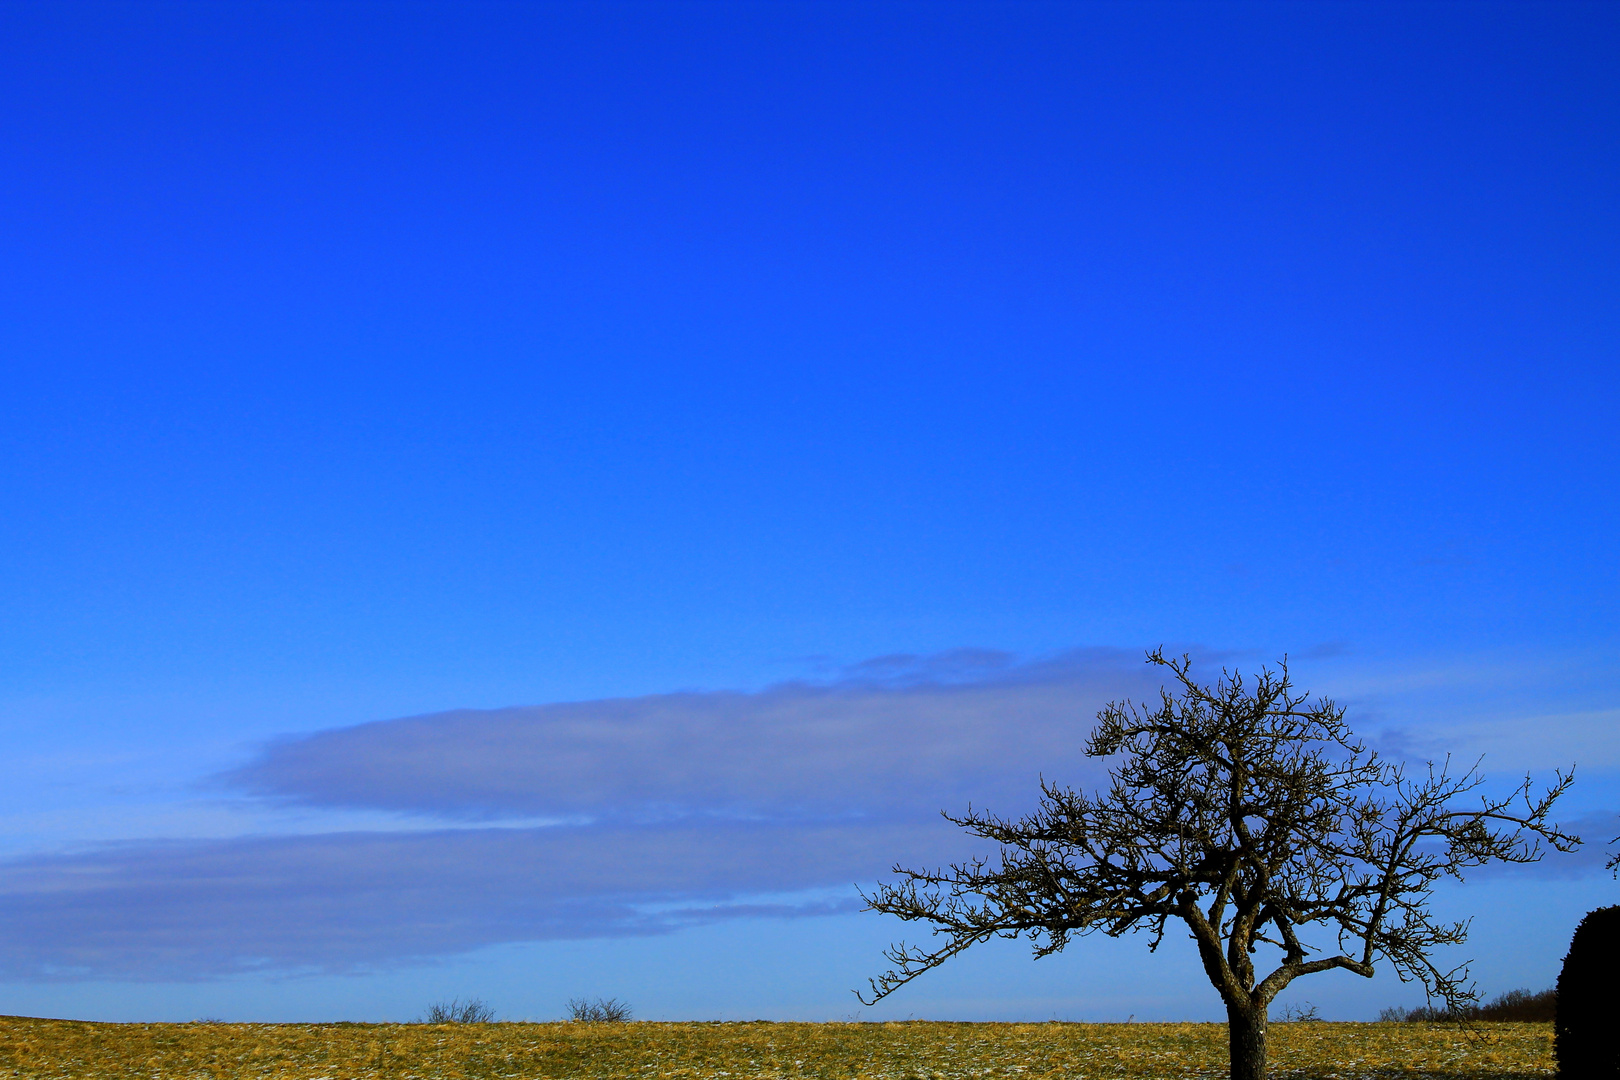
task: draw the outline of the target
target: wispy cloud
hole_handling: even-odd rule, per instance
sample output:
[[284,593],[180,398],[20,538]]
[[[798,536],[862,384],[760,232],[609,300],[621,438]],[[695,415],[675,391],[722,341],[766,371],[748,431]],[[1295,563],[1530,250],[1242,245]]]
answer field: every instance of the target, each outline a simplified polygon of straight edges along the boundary
[[1558,823],[1564,831],[1583,838],[1583,846],[1572,852],[1560,852],[1545,844],[1541,845],[1542,857],[1539,862],[1527,865],[1492,863],[1469,872],[1470,879],[1496,878],[1529,874],[1539,878],[1571,879],[1586,877],[1605,872],[1605,862],[1616,852],[1616,836],[1620,831],[1620,813],[1606,810],[1586,813],[1578,816],[1563,816]]
[[134,978],[147,979],[203,978],[245,971],[352,971],[461,952],[500,942],[660,933],[696,922],[753,914],[819,914],[850,906],[821,898],[760,904],[758,896],[836,887],[883,873],[897,853],[934,860],[961,844],[944,824],[790,826],[713,822],[682,827],[450,830],[428,833],[366,833],[118,845],[86,853],[10,861],[0,881],[0,973],[12,979]]
[[[1014,808],[1031,804],[1039,771],[1074,781],[1099,771],[1080,754],[1096,710],[1109,699],[1151,692],[1155,684],[1136,655],[1095,649],[1028,664],[989,650],[878,658],[821,683],[791,683],[756,692],[699,692],[433,715],[373,723],[279,741],[217,782],[240,796],[312,809],[400,813],[414,818],[413,831],[135,842],[10,861],[0,885],[0,970],[19,978],[194,978],[247,970],[355,970],[521,940],[657,933],[699,921],[762,913],[816,914],[853,902],[852,883],[880,877],[896,859],[936,862],[964,854],[963,838],[937,815],[976,799]],[[821,889],[814,901],[759,900]],[[423,831],[424,816],[459,827]]]
[[1098,771],[1080,752],[1097,709],[1114,697],[1151,693],[1157,685],[1137,656],[1095,649],[1038,663],[1016,664],[1003,654],[980,651],[868,661],[828,684],[790,683],[755,692],[697,692],[488,710],[465,710],[368,724],[281,741],[222,780],[241,792],[310,805],[369,808],[460,817],[574,815],[596,819],[663,819],[693,815],[751,817],[907,817],[978,798],[1028,798],[1040,771],[1080,780]]
[[[937,815],[973,803],[1010,814],[1033,806],[1038,774],[1078,787],[1095,784],[1105,767],[1081,753],[1098,709],[1109,700],[1154,696],[1159,682],[1137,654],[1095,649],[1028,663],[989,650],[877,658],[823,681],[782,684],[756,692],[698,692],[438,714],[377,722],[276,741],[212,785],[244,807],[289,808],[287,835],[128,841],[70,853],[11,859],[0,876],[0,974],[13,978],[206,978],[244,971],[354,971],[449,955],[504,942],[660,933],[695,923],[752,914],[808,915],[849,908],[855,883],[878,879],[894,861],[937,864],[969,853],[967,839]],[[1552,860],[1545,873],[1592,873],[1600,858]],[[397,819],[398,829],[357,829],[354,820]],[[335,831],[312,831],[324,814]]]

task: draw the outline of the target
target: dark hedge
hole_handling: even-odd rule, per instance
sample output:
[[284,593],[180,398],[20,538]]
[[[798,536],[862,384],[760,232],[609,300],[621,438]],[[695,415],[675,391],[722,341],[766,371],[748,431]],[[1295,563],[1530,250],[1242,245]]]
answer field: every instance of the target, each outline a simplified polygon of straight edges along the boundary
[[1613,1080],[1620,1077],[1620,944],[1620,906],[1610,906],[1589,912],[1577,927],[1557,983],[1554,1053],[1561,1080]]

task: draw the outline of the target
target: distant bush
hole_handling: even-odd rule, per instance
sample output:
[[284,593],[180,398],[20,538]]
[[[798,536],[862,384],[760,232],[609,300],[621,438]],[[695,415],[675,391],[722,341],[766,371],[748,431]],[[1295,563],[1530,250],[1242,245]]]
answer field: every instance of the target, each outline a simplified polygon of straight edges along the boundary
[[1378,1019],[1384,1022],[1467,1022],[1474,1021],[1497,1022],[1552,1022],[1556,1011],[1557,992],[1552,988],[1535,993],[1521,988],[1503,993],[1485,1005],[1468,1006],[1459,1010],[1430,1005],[1406,1009],[1395,1007],[1383,1009]]
[[1558,980],[1558,1006],[1554,1029],[1554,1053],[1559,1076],[1568,1080],[1609,1080],[1620,1076],[1620,1041],[1615,1038],[1615,979],[1620,960],[1620,905],[1590,911],[1576,928]]
[[1407,1009],[1398,1006],[1384,1008],[1379,1015],[1379,1022],[1404,1023],[1433,1022],[1461,1019],[1456,1012],[1438,1007],[1426,1005]]
[[437,1003],[429,1007],[421,1022],[433,1024],[460,1023],[464,1024],[493,1022],[495,1016],[494,1009],[479,999],[473,998],[463,1002],[459,999],[453,999],[447,1003]]
[[1532,992],[1522,989],[1508,991],[1479,1009],[1476,1019],[1488,1021],[1521,1022],[1552,1022],[1556,1013],[1557,990],[1550,988],[1539,992]]
[[581,998],[568,1001],[569,1020],[575,1022],[601,1023],[606,1022],[628,1022],[632,1017],[632,1011],[628,1003],[620,1002],[616,998],[598,999],[591,1001]]

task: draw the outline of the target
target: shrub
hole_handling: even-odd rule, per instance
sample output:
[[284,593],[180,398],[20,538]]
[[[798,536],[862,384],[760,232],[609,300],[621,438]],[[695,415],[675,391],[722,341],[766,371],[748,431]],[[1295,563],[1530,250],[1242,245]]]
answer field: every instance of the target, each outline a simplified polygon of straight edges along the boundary
[[1520,1022],[1551,1022],[1555,1019],[1557,990],[1549,988],[1535,993],[1522,989],[1508,991],[1477,1010],[1476,1019],[1487,1021]]
[[480,999],[472,998],[464,1002],[458,998],[446,1003],[436,1003],[429,1007],[421,1022],[434,1024],[455,1023],[486,1023],[494,1021],[495,1011]]
[[1407,1009],[1395,1006],[1381,1010],[1379,1019],[1383,1022],[1422,1023],[1431,1022],[1454,1022],[1470,1018],[1462,1012],[1432,1005],[1426,1005]]
[[1620,1076],[1620,1041],[1615,1038],[1614,1025],[1615,978],[1620,965],[1620,905],[1590,911],[1576,928],[1557,983],[1557,1011],[1554,1028],[1554,1053],[1559,1076],[1567,1080],[1610,1080]]
[[628,1022],[632,1017],[632,1013],[629,1005],[614,998],[603,999],[599,998],[592,1002],[582,998],[568,1001],[569,1021],[598,1023],[605,1022]]

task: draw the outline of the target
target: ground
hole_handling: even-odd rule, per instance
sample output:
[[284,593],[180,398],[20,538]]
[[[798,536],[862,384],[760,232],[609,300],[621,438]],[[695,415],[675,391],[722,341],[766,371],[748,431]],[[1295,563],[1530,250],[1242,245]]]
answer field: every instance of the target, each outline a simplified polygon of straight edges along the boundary
[[[0,1076],[204,1080],[263,1078],[294,1080],[561,1078],[837,1078],[841,1080],[946,1080],[950,1078],[1218,1078],[1226,1074],[1225,1027],[1208,1024],[701,1023],[408,1025],[388,1024],[105,1024],[0,1017]],[[1273,1023],[1270,1036],[1272,1076],[1280,1080],[1359,1080],[1365,1078],[1504,1080],[1552,1075],[1550,1024],[1417,1024]]]

